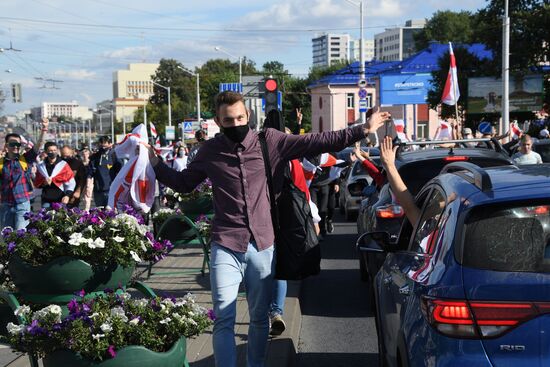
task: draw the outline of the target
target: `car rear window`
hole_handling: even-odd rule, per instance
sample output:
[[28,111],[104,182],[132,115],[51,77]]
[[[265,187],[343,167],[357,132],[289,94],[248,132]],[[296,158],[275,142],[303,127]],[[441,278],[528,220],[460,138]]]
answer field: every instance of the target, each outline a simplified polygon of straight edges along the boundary
[[[442,159],[425,160],[407,163],[399,168],[400,175],[412,195],[416,195],[425,184],[440,173],[443,167],[451,162],[445,160],[441,158]],[[471,157],[466,161],[482,167],[490,167],[495,166],[510,165],[511,163],[504,159],[498,159],[482,157]]]
[[465,222],[465,228],[463,244],[463,265],[474,268],[501,271],[532,272],[550,272],[550,205],[548,202],[540,205],[530,203],[529,205],[487,206],[473,209]]

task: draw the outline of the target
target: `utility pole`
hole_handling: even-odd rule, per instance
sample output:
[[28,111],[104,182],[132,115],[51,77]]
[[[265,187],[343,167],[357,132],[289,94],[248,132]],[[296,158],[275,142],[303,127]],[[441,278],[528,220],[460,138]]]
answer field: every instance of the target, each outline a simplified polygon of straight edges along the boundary
[[502,77],[503,85],[502,104],[501,108],[502,114],[502,120],[501,133],[504,133],[510,130],[509,109],[509,61],[510,39],[510,29],[509,6],[509,0],[505,0],[504,4],[505,8],[503,23],[503,35],[502,58]]

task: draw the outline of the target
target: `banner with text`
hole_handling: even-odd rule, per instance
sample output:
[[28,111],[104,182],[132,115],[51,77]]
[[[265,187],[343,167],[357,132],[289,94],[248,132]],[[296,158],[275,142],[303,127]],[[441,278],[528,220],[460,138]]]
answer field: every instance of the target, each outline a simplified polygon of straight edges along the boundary
[[427,97],[431,84],[431,74],[427,73],[419,73],[417,74],[381,75],[380,78],[380,91],[381,105],[394,105],[417,104],[422,104],[427,103]]

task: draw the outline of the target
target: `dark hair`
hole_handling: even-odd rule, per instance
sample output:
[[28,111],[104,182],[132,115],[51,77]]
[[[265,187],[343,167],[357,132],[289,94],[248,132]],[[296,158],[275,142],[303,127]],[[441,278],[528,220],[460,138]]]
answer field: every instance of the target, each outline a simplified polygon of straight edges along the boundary
[[225,91],[218,94],[217,95],[215,101],[215,109],[217,114],[219,110],[219,108],[223,105],[232,105],[239,102],[245,103],[242,94],[236,92],[230,91]]
[[53,146],[57,148],[58,148],[58,145],[54,142],[46,142],[44,146],[44,150],[46,151],[49,147]]
[[110,143],[111,142],[111,138],[108,136],[101,136],[99,139],[99,144],[108,143]]
[[195,136],[196,140],[200,142],[205,140],[206,136],[206,133],[202,130],[198,130],[195,134]]
[[5,136],[5,142],[8,142],[9,139],[13,137],[18,139],[21,140],[21,136],[19,134],[15,133],[10,133]]

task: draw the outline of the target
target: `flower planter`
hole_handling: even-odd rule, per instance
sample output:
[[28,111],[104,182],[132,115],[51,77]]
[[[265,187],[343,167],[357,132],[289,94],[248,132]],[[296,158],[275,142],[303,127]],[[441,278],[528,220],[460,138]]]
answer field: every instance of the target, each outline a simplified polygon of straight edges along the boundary
[[60,350],[50,354],[43,358],[43,366],[46,367],[148,367],[152,366],[159,367],[177,367],[188,366],[186,358],[186,340],[183,336],[175,343],[171,349],[163,353],[158,353],[141,346],[128,346],[118,351],[115,358],[97,362],[82,358],[80,355],[67,350]]
[[38,294],[43,295],[71,295],[79,291],[83,290],[87,293],[101,291],[127,285],[130,280],[134,270],[134,266],[125,268],[115,264],[107,266],[93,266],[84,261],[70,257],[60,257],[46,264],[38,266],[32,266],[15,254],[10,260],[8,267],[14,283],[22,295]]
[[204,197],[200,197],[196,199],[192,200],[187,200],[179,202],[179,207],[183,212],[185,216],[192,217],[197,216],[201,214],[207,214],[213,212],[213,201],[211,197],[206,196]]

